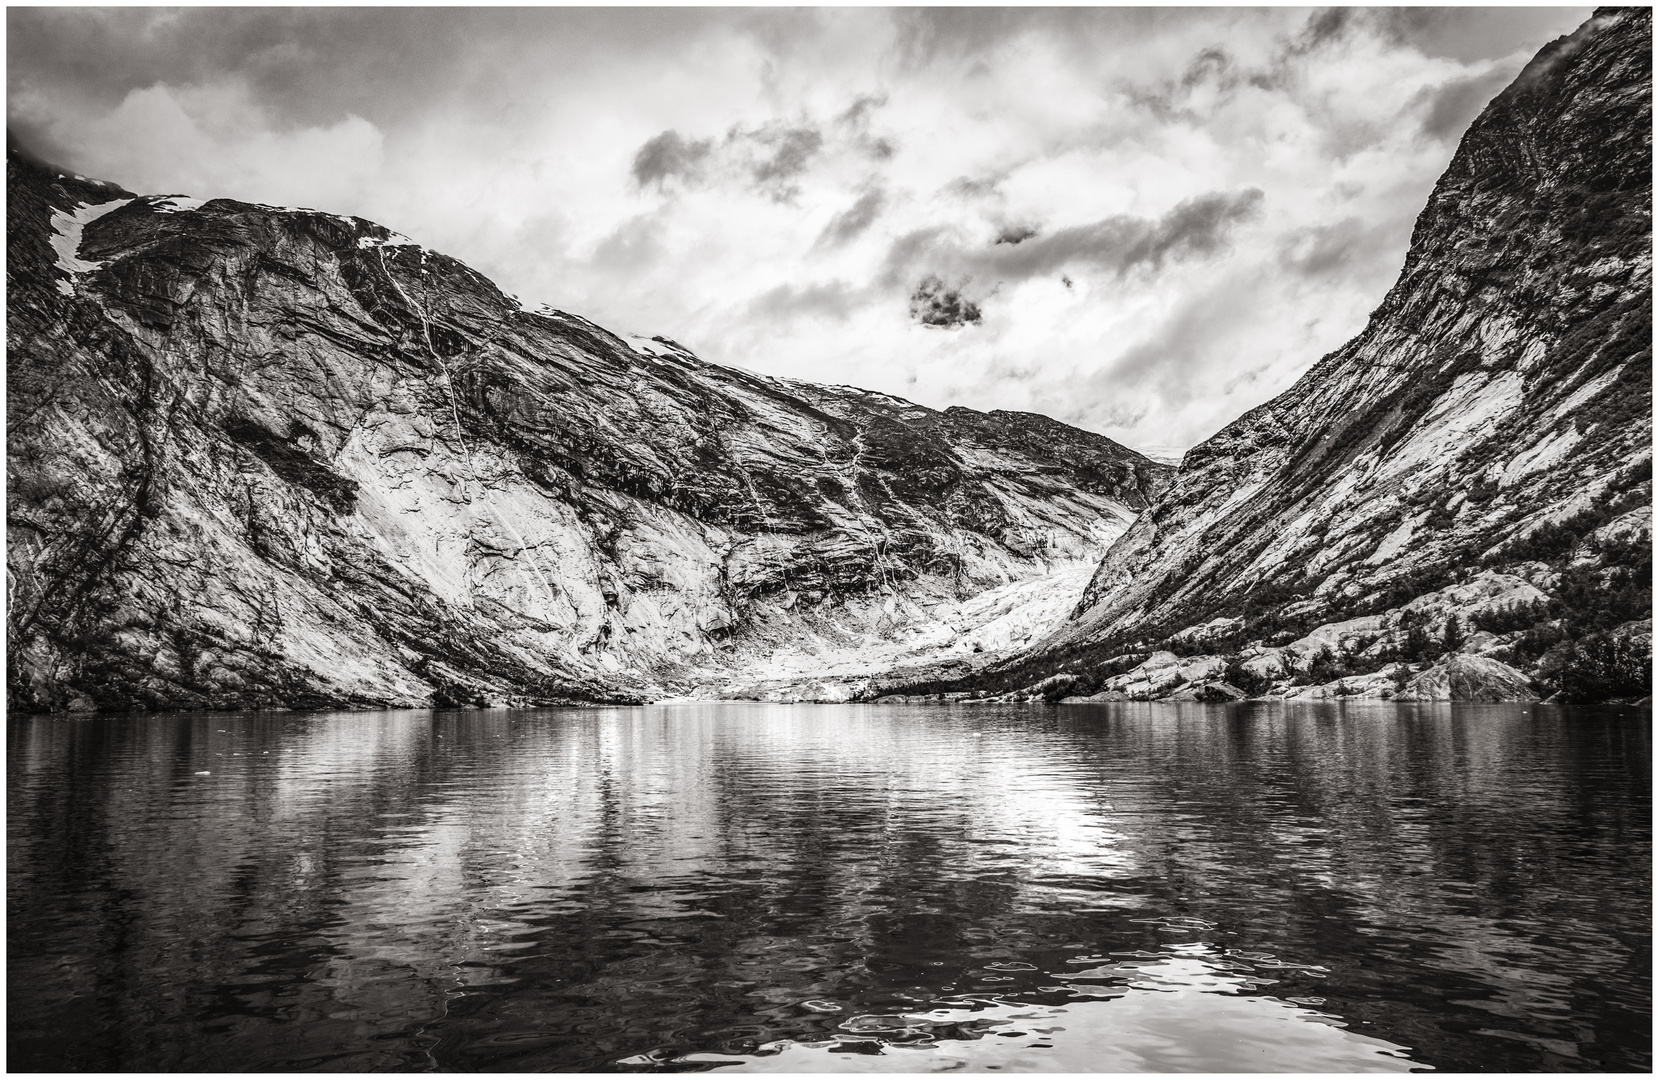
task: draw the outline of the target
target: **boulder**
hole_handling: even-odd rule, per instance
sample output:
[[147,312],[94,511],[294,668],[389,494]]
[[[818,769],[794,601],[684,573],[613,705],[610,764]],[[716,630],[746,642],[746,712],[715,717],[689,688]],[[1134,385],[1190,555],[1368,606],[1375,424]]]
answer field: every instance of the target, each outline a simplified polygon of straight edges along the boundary
[[1284,661],[1284,650],[1280,648],[1271,648],[1242,662],[1243,667],[1258,677],[1270,680],[1280,679],[1290,673],[1290,666]]
[[1616,544],[1647,544],[1651,542],[1652,524],[1652,505],[1646,505],[1624,513],[1596,530],[1591,537],[1598,551]]
[[1043,680],[1019,692],[1029,700],[1040,699],[1053,702],[1062,700],[1083,681],[1077,675],[1069,673],[1061,673]]
[[1186,646],[1196,645],[1201,646],[1210,645],[1237,633],[1243,626],[1243,619],[1238,617],[1219,617],[1202,624],[1188,627],[1170,636],[1170,640]]
[[1218,656],[1189,657],[1177,670],[1177,674],[1184,682],[1197,683],[1219,675],[1226,670],[1227,660]]
[[1509,702],[1538,700],[1526,676],[1508,665],[1487,657],[1456,654],[1444,659],[1413,678],[1395,699],[1403,701]]
[[1466,582],[1449,586],[1413,599],[1397,613],[1391,612],[1385,620],[1386,626],[1397,627],[1403,613],[1408,612],[1426,620],[1428,625],[1438,628],[1447,617],[1455,614],[1467,625],[1473,616],[1496,611],[1510,604],[1545,602],[1549,597],[1533,585],[1515,575],[1484,570]]
[[1284,695],[1287,700],[1376,699],[1387,699],[1395,696],[1392,666],[1367,674],[1346,676],[1328,683],[1302,687],[1293,687]]
[[1381,615],[1368,615],[1319,626],[1287,647],[1307,656],[1317,655],[1322,648],[1328,648],[1335,653],[1345,647],[1356,650],[1371,642],[1383,630],[1384,620]]
[[1168,700],[1187,700],[1205,703],[1221,703],[1242,700],[1247,696],[1244,692],[1224,681],[1218,680],[1199,685],[1186,687],[1169,697]]
[[[1188,662],[1168,651],[1157,651],[1132,670],[1108,679],[1104,682],[1102,689],[1122,692],[1132,699],[1145,700],[1181,685],[1187,681],[1182,674],[1182,665]],[[1200,660],[1209,658],[1193,658]]]

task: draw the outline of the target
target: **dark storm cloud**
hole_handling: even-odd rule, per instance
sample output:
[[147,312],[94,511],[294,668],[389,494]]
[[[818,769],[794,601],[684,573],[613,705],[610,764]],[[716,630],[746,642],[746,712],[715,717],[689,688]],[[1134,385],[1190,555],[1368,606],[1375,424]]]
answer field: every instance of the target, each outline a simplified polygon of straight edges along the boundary
[[1213,253],[1224,247],[1231,226],[1257,215],[1264,195],[1258,188],[1228,193],[1214,192],[1184,200],[1157,221],[1125,216],[1113,217],[1094,224],[1060,230],[1010,249],[997,260],[1010,271],[1028,274],[1049,272],[1074,261],[1122,273],[1141,266],[1160,267],[1166,259]]
[[1157,220],[1122,214],[1084,225],[1068,227],[1015,244],[994,244],[990,247],[965,248],[943,229],[918,230],[900,238],[889,252],[885,277],[890,282],[909,276],[911,267],[925,264],[932,271],[1013,281],[1048,275],[1071,266],[1103,270],[1121,276],[1139,268],[1159,269],[1166,260],[1216,253],[1226,246],[1231,227],[1258,214],[1263,195],[1257,188],[1233,192],[1213,192],[1183,201]]
[[1484,74],[1453,80],[1437,88],[1429,95],[1429,105],[1422,122],[1422,133],[1435,138],[1456,140],[1491,99],[1513,79],[1514,69],[1508,66],[1499,66]]
[[472,8],[7,8],[8,88],[14,93],[23,86],[84,97],[108,107],[138,88],[205,83],[229,77],[247,81],[260,103],[293,125],[325,124],[353,114],[383,125],[460,105],[489,111],[499,117],[532,114],[550,104],[541,90],[548,74],[600,69],[620,54],[682,53],[691,41],[733,29],[788,40],[810,32],[815,14],[784,9]]
[[925,326],[949,329],[980,324],[982,317],[979,306],[964,296],[958,287],[949,286],[936,276],[930,275],[922,280],[910,297],[909,310],[912,319]]
[[677,177],[689,181],[699,178],[704,163],[713,149],[713,140],[689,140],[676,131],[668,130],[647,141],[635,154],[631,170],[635,183],[641,187],[654,183],[660,187],[668,178]]
[[1017,245],[1036,236],[1039,231],[1037,227],[1027,224],[1010,224],[1002,227],[999,231],[994,243],[999,244]]
[[878,218],[886,202],[885,192],[879,188],[873,188],[862,195],[847,209],[834,217],[819,236],[816,246],[825,247],[835,247],[848,242],[860,235]]
[[1448,58],[1463,63],[1500,58],[1521,51],[1534,52],[1540,43],[1570,32],[1592,14],[1588,7],[1499,8],[1495,7],[1394,7],[1365,9],[1365,15],[1392,43],[1412,47],[1427,56]]
[[1292,47],[1292,53],[1311,52],[1344,37],[1352,24],[1355,11],[1348,8],[1325,8],[1312,13]]
[[655,183],[660,189],[669,178],[677,178],[688,186],[710,183],[722,176],[744,176],[753,187],[777,201],[790,201],[798,191],[793,181],[801,175],[824,147],[824,134],[815,126],[806,122],[773,121],[753,128],[733,127],[718,144],[711,138],[691,139],[674,130],[664,131],[640,146],[634,156],[631,172],[637,186],[642,187]]
[[1162,124],[1177,121],[1201,125],[1202,117],[1177,103],[1187,99],[1197,87],[1213,84],[1222,99],[1230,97],[1233,91],[1246,82],[1269,90],[1283,80],[1277,72],[1242,71],[1224,49],[1212,46],[1199,49],[1179,77],[1148,86],[1131,84],[1123,85],[1122,91],[1131,103],[1146,110]]
[[858,130],[865,129],[874,110],[886,104],[887,94],[866,94],[857,97],[847,109],[836,117],[837,122]]
[[1188,65],[1181,78],[1181,86],[1190,88],[1206,82],[1216,82],[1224,85],[1228,82],[1234,66],[1226,51],[1217,47],[1208,47],[1201,50]]
[[835,117],[835,125],[850,135],[851,143],[865,155],[875,161],[889,160],[895,152],[895,145],[890,137],[877,136],[870,131],[873,113],[888,103],[887,94],[871,93],[858,96],[847,109]]
[[800,175],[824,144],[823,134],[816,128],[806,124],[794,125],[776,122],[748,132],[734,132],[728,136],[728,143],[747,140],[765,149],[765,153],[752,167],[752,175],[757,183],[779,190],[790,180]]

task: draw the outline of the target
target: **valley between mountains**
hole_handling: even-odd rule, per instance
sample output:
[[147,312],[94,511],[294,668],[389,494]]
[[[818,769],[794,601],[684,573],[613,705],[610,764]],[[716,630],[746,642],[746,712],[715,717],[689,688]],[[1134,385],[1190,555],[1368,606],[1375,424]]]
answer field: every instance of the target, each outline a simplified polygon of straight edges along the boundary
[[1033,414],[930,409],[879,393],[766,378],[704,362],[670,339],[622,337],[562,310],[529,310],[464,265],[363,219],[237,202],[136,194],[8,152],[8,703],[22,711],[498,705],[747,697],[775,700],[1391,698],[1403,700],[1645,700],[1651,681],[1651,12],[1607,8],[1543,51],[1473,124],[1418,222],[1401,276],[1358,337],[1316,364],[1290,389],[1188,452],[1177,471],[1103,437]]
[[9,154],[9,687],[13,702],[35,709],[218,708],[386,704],[503,705],[769,693],[850,697],[860,684],[839,679],[907,659],[1006,651],[1034,640],[1078,600],[1096,562],[1173,471],[1107,439],[1036,415],[928,409],[876,393],[768,379],[704,363],[669,339],[625,339],[564,311],[528,311],[468,268],[364,220],[220,200],[144,197],[45,167]]

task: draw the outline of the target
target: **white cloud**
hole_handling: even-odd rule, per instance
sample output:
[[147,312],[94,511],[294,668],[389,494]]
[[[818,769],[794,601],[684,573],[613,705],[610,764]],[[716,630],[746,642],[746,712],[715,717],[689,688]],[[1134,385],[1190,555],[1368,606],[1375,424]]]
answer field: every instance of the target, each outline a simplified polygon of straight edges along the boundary
[[[716,362],[906,395],[929,405],[1036,409],[1139,445],[1188,445],[1269,396],[1360,328],[1398,270],[1413,221],[1470,116],[1550,34],[1571,28],[1582,12],[1538,22],[1537,43],[1481,53],[1481,18],[1317,20],[1293,10],[803,10],[645,13],[619,11],[326,13],[304,16],[190,14],[190,19],[250,20],[249,44],[206,65],[162,25],[105,44],[130,86],[93,87],[84,67],[30,58],[75,53],[76,16],[14,16],[10,96],[12,122],[46,135],[72,166],[136,189],[307,205],[371,217],[472,264],[512,293],[582,313],[618,330],[667,334]],[[945,330],[912,321],[909,295],[931,273],[980,306],[981,321]],[[1236,209],[1181,242],[1178,214],[1207,198]],[[410,49],[407,68],[371,51]],[[145,62],[170,40],[179,57]],[[994,241],[1033,228],[1020,245]]]
[[[350,211],[361,202],[366,187],[382,180],[382,134],[362,117],[350,116],[328,126],[278,130],[271,115],[251,99],[246,84],[233,80],[212,85],[179,87],[159,85],[131,91],[115,108],[70,127],[61,124],[56,132],[62,144],[72,150],[82,171],[114,180],[142,193],[177,193],[235,197],[250,201]],[[38,115],[45,110],[36,102],[27,110]]]

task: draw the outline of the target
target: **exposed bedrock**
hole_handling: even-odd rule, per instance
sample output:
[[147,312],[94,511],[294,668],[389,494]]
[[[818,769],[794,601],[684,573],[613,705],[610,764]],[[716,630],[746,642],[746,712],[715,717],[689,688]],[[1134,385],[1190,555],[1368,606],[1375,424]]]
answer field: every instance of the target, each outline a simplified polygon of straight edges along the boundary
[[[1459,605],[1423,615],[1420,640],[1383,658],[1355,634],[1355,659],[1331,642],[1333,677],[1375,676],[1383,663],[1406,663],[1411,684],[1434,654],[1479,650],[1538,679],[1537,690],[1577,697],[1645,698],[1647,662],[1630,659],[1651,612],[1652,301],[1651,10],[1602,9],[1574,34],[1547,46],[1472,124],[1417,223],[1401,276],[1358,336],[1314,365],[1294,386],[1187,453],[1173,482],[1108,550],[1069,619],[1028,651],[962,672],[916,669],[887,685],[914,693],[975,691],[1033,695],[1044,680],[1068,671],[1088,693],[1122,691],[1106,685],[1162,649],[1254,663],[1258,654],[1350,620],[1399,616],[1416,599],[1500,571],[1534,589],[1480,626],[1460,625],[1448,641],[1445,620]],[[1274,693],[1305,693],[1282,668],[1258,673]],[[1594,690],[1573,672],[1586,667],[1619,673]]]
[[1056,575],[1074,603],[1090,568],[1171,471],[1107,439],[1035,415],[928,409],[880,394],[773,379],[705,363],[668,339],[625,339],[563,311],[527,311],[469,268],[361,219],[218,200],[142,197],[11,154],[8,158],[8,699],[21,710],[214,708],[632,701],[678,693],[716,693],[771,661],[781,645],[807,642],[854,657],[878,644],[904,654],[906,629],[927,626],[931,653],[971,652],[980,623],[961,609],[982,593]]

